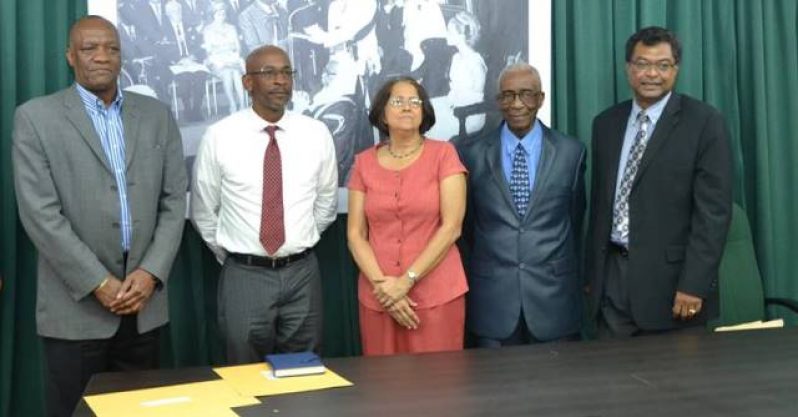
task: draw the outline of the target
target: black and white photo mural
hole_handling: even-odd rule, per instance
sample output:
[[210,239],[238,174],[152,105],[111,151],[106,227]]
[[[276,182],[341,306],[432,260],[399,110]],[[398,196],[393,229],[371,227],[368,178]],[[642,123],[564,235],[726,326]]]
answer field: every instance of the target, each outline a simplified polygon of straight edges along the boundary
[[[246,55],[261,44],[276,44],[287,51],[295,70],[292,111],[302,112],[324,122],[334,136],[341,188],[345,186],[355,154],[381,140],[376,129],[372,129],[367,120],[371,97],[385,80],[398,75],[409,75],[419,80],[429,92],[437,121],[426,137],[438,140],[462,140],[496,126],[499,115],[494,102],[498,75],[506,65],[519,61],[528,61],[539,68],[545,91],[550,81],[550,1],[506,0],[164,0],[89,0],[89,13],[104,15],[117,24],[122,44],[123,65],[120,83],[123,89],[157,97],[170,106],[182,131],[188,170],[206,126],[232,113],[249,107],[250,103],[241,83]],[[549,111],[546,105],[539,115],[547,123]]]

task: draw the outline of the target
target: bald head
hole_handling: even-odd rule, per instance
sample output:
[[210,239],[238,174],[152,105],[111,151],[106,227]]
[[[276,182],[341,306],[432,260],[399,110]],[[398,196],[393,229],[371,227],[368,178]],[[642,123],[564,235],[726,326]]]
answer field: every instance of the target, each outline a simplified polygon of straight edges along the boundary
[[110,103],[117,94],[117,78],[121,69],[121,59],[120,46],[118,34],[113,24],[99,16],[90,15],[82,18],[75,22],[70,29],[70,42],[66,52],[67,61],[74,72],[76,82],[100,98],[106,103]]
[[271,122],[276,122],[281,118],[291,97],[293,86],[293,70],[288,56],[284,50],[272,45],[266,45],[255,49],[246,58],[246,73],[242,79],[244,87],[249,93],[252,99],[253,110],[264,119]]
[[103,27],[112,31],[118,39],[118,34],[115,26],[110,21],[103,17],[98,15],[88,15],[83,17],[82,17],[75,21],[70,28],[69,33],[69,42],[68,47],[70,48],[74,46],[76,41],[80,40],[80,34],[82,28]]
[[262,69],[264,60],[266,57],[273,56],[278,56],[284,59],[290,66],[289,58],[286,52],[282,49],[273,45],[263,45],[250,52],[246,59],[246,72],[250,73],[258,71]]

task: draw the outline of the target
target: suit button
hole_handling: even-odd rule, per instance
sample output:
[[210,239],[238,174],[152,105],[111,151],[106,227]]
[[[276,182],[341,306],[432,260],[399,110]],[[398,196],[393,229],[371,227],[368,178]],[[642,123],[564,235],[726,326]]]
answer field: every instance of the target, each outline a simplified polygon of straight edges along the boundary
[[118,187],[116,185],[112,185],[111,188],[114,191],[118,191]]
[[113,222],[112,225],[112,227],[117,229],[120,228],[120,223],[118,222]]

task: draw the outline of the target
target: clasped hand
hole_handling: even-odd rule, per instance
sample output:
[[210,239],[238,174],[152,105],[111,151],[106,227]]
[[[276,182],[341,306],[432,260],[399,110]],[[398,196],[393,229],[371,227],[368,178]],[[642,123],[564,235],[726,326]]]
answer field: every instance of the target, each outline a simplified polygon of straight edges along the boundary
[[115,277],[110,276],[107,282],[99,288],[94,291],[95,297],[99,300],[101,304],[115,314],[120,315],[125,315],[137,313],[143,308],[146,302],[153,293],[155,286],[155,280],[152,274],[142,269],[136,269],[128,275],[124,281],[121,281]]
[[374,281],[373,293],[382,306],[382,307],[386,309],[396,302],[405,297],[409,291],[411,287],[410,281],[393,276],[385,276],[381,279]]
[[417,305],[407,294],[411,287],[411,283],[407,280],[392,276],[387,276],[374,282],[373,293],[382,306],[398,324],[410,330],[418,328],[420,321],[416,313],[413,308]]

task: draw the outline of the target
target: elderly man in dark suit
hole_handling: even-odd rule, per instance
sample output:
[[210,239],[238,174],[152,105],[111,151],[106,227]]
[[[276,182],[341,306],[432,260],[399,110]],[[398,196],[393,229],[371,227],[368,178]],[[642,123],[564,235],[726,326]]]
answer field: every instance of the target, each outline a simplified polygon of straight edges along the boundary
[[544,100],[539,73],[528,64],[518,63],[507,68],[500,74],[497,101],[505,118],[500,127],[484,137],[460,147],[461,159],[469,171],[467,209],[463,238],[468,252],[467,269],[470,290],[467,297],[467,327],[477,346],[490,347],[577,338],[580,329],[581,293],[579,239],[585,204],[584,179],[585,146],[580,142],[546,127],[535,117]]
[[631,36],[626,45],[626,69],[629,83],[634,93],[634,99],[611,107],[597,116],[593,124],[592,153],[592,188],[586,268],[589,272],[594,316],[598,318],[599,336],[625,337],[701,325],[717,313],[717,273],[730,219],[732,203],[732,169],[729,135],[722,116],[713,108],[688,96],[671,92],[679,71],[681,52],[680,43],[673,33],[661,27],[647,27]]
[[36,319],[46,361],[47,402],[48,416],[70,416],[92,374],[99,372],[132,370],[156,367],[159,355],[158,329],[168,321],[166,282],[181,239],[185,213],[186,174],[179,131],[169,110],[155,99],[119,90],[117,82],[121,64],[119,37],[113,25],[100,16],[86,16],[72,25],[66,57],[77,81],[72,87],[25,103],[17,109],[14,121],[13,146],[14,180],[21,222],[39,252]]

